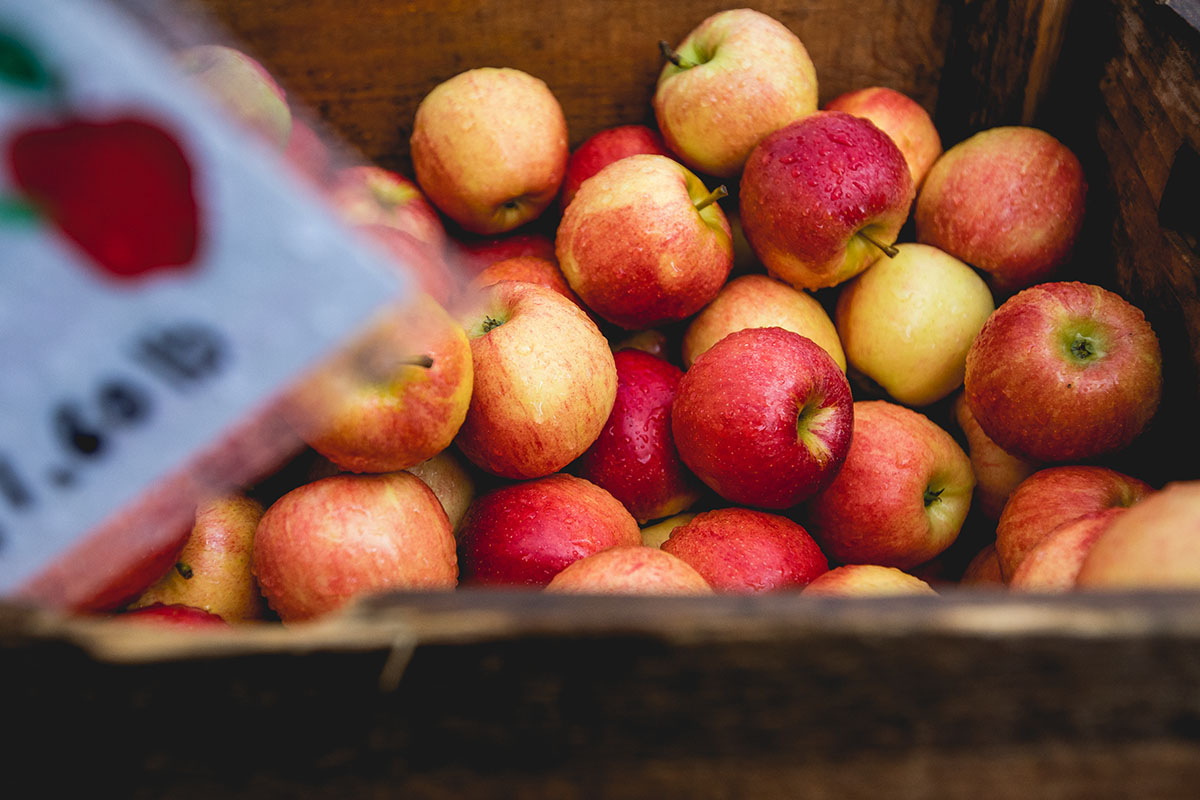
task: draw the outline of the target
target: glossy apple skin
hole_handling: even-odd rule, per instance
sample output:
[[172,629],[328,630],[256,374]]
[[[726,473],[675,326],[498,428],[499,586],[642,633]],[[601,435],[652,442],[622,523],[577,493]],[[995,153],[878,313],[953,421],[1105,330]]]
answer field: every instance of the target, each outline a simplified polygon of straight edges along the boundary
[[983,431],[1003,449],[1026,460],[1038,462],[1080,461],[1123,449],[1142,433],[1156,412],[1162,396],[1162,360],[1157,337],[1140,310],[1118,295],[1099,286],[1075,282],[1054,282],[1030,287],[1005,301],[983,327],[967,354],[965,385],[967,403]]
[[554,200],[564,177],[568,153],[567,125],[560,104],[543,81],[517,69],[485,67],[467,70],[439,84],[423,98],[416,111],[409,145],[417,183],[429,199],[444,213],[468,231],[482,235],[507,232],[539,216]]
[[[301,382],[289,399],[289,413],[308,445],[342,469],[354,472],[384,472],[406,469],[438,454],[453,442],[468,413],[474,382],[471,348],[465,333],[450,314],[427,295],[418,294],[411,303],[390,310],[368,334],[335,359]],[[405,363],[417,355],[431,358],[431,367]]]
[[830,356],[810,339],[781,328],[748,328],[728,335],[698,358],[681,380],[672,407],[672,429],[679,454],[685,464],[712,489],[730,502],[770,509],[787,509],[825,488],[834,479],[847,454],[854,425],[853,399],[846,377]]
[[973,503],[988,520],[998,520],[1011,493],[1024,480],[1043,465],[1013,456],[998,445],[984,432],[975,419],[966,400],[965,392],[959,392],[953,403],[954,417],[963,432],[976,481]]
[[604,129],[592,135],[577,147],[569,156],[562,188],[561,205],[564,209],[569,205],[582,182],[594,175],[610,163],[632,155],[651,154],[674,157],[657,130],[645,125],[631,124]]
[[1074,589],[1079,571],[1091,548],[1117,517],[1127,512],[1126,508],[1116,507],[1090,513],[1063,523],[1047,533],[1026,555],[1008,582],[1010,591],[1029,592],[1068,592]]
[[537,256],[515,256],[494,262],[485,268],[471,280],[468,290],[477,290],[504,280],[514,280],[534,283],[552,289],[573,302],[586,312],[590,311],[571,288],[556,261],[552,258]]
[[846,368],[846,357],[834,323],[821,305],[812,295],[765,275],[753,274],[736,277],[725,284],[717,295],[689,324],[682,341],[682,358],[685,369],[690,367],[697,357],[730,333],[741,329],[757,327],[780,327],[811,339],[829,354],[844,372]]
[[809,596],[865,597],[907,595],[934,595],[938,594],[928,582],[896,568],[870,564],[855,564],[838,566],[817,577],[802,590],[802,594]]
[[405,471],[378,475],[337,475],[299,486],[269,506],[258,526],[253,555],[253,570],[266,600],[286,624],[326,615],[367,594],[388,591],[429,591],[454,589],[458,575],[455,542],[446,513],[434,493],[417,477]]
[[240,50],[223,45],[202,44],[186,48],[178,54],[177,61],[183,73],[193,78],[235,117],[282,152],[286,149],[292,125],[292,117],[284,92],[260,62]]
[[854,409],[854,435],[844,465],[832,484],[806,504],[800,517],[831,559],[841,563],[876,564],[906,570],[928,562],[946,550],[956,539],[968,513],[975,481],[968,457],[949,433],[919,412],[889,401],[856,401]]
[[885,133],[867,119],[836,111],[820,111],[767,135],[749,156],[740,182],[740,216],[747,240],[769,273],[803,290],[835,286],[861,273],[884,253],[855,233],[862,230],[887,245],[894,242],[908,217],[914,194],[912,179],[901,151]]
[[982,278],[968,265],[933,247],[915,243],[898,244],[896,257],[881,259],[846,284],[839,293],[835,313],[837,331],[850,366],[882,387],[895,402],[914,407],[926,407],[944,398],[962,386],[968,349],[995,308],[990,290]]
[[661,549],[685,561],[704,577],[715,592],[747,594],[801,589],[829,569],[827,557],[803,526],[783,516],[762,511],[737,507],[712,510],[701,513],[688,523],[675,528]]
[[1111,523],[1089,550],[1077,575],[1076,588],[1084,590],[1161,590],[1192,591],[1200,587],[1200,481],[1182,481],[1166,485],[1163,489],[1130,508]]
[[574,473],[606,489],[623,504],[640,524],[679,513],[691,506],[700,496],[701,484],[678,457],[671,428],[671,408],[683,371],[664,360],[639,350],[614,352],[617,375],[617,393],[611,414],[599,436],[571,469]]
[[431,248],[436,255],[441,255],[446,245],[447,236],[440,218],[414,182],[396,172],[372,165],[356,165],[339,169],[334,176],[329,191],[330,201],[349,223],[355,225],[386,225],[403,231]]
[[465,515],[466,511],[476,494],[475,479],[452,448],[447,448],[434,456],[407,469],[407,471],[421,479],[432,490],[446,512],[453,531],[457,532]]
[[477,275],[493,263],[510,258],[525,256],[534,256],[551,260],[557,263],[554,241],[551,237],[540,233],[523,232],[489,237],[460,237],[455,239],[449,248],[451,262],[458,267],[462,275],[469,279]]
[[681,57],[697,65],[685,69],[668,61],[660,72],[652,101],[658,126],[671,150],[695,171],[723,178],[736,178],[753,147],[767,134],[818,109],[817,75],[813,64],[802,41],[780,21],[755,10],[743,8],[721,11],[703,20],[675,49]]
[[609,548],[573,562],[553,577],[544,591],[555,593],[596,594],[680,595],[713,594],[712,589],[701,575],[684,561],[658,548],[641,545],[623,545]]
[[1153,492],[1152,487],[1138,479],[1105,467],[1080,465],[1046,467],[1032,474],[1014,489],[997,523],[996,547],[1002,573],[1007,581],[1011,579],[1029,552],[1051,531],[1063,523],[1094,512],[1112,508],[1133,506]]
[[181,605],[198,608],[232,623],[262,619],[264,608],[262,598],[251,570],[251,558],[256,530],[263,513],[262,504],[240,493],[213,497],[201,502],[196,510],[195,524],[173,567],[134,601],[129,608],[140,608],[156,604]]
[[459,534],[459,559],[464,585],[545,587],[555,575],[577,560],[614,546],[642,544],[637,523],[621,503],[605,490],[581,478],[562,473],[511,484],[477,497],[468,510]]
[[[464,455],[476,465],[502,478],[529,479],[555,473],[580,456],[596,440],[607,421],[616,398],[617,374],[612,351],[597,327],[579,307],[552,289],[525,282],[504,281],[483,289],[473,303],[459,312],[458,318],[470,341],[474,372],[474,387],[466,417],[454,441]],[[488,320],[501,323],[489,328]]]
[[152,604],[131,609],[117,614],[113,619],[125,622],[158,625],[185,630],[196,630],[229,628],[230,624],[220,616],[206,610],[182,604],[170,604],[158,602]]
[[928,112],[917,102],[903,93],[887,87],[875,86],[847,92],[828,102],[823,109],[841,111],[867,118],[892,138],[905,157],[915,186],[920,187],[928,171],[943,151],[940,136]]
[[698,211],[694,204],[709,193],[700,179],[676,161],[659,155],[634,155],[608,165],[581,186],[556,231],[556,253],[561,268],[570,285],[588,307],[603,318],[626,329],[645,329],[684,319],[698,311],[716,295],[729,276],[733,258],[729,224],[717,202]]
[[916,240],[938,247],[989,274],[989,281],[998,296],[1005,296],[1027,286],[1046,281],[1070,258],[1084,218],[1087,184],[1081,164],[1072,151],[1048,133],[1031,127],[1009,126],[984,130],[947,150],[931,167],[915,205]]

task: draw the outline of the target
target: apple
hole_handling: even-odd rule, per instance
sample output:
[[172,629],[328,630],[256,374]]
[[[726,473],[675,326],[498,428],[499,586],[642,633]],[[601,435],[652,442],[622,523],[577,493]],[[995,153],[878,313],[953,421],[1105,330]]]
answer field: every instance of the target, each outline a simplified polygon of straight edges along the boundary
[[871,564],[851,564],[836,567],[818,576],[802,590],[802,594],[809,596],[863,597],[909,595],[938,595],[937,591],[927,582],[898,568]]
[[456,586],[458,574],[455,543],[446,514],[434,493],[415,475],[402,471],[376,475],[337,475],[299,486],[282,496],[267,509],[257,528],[252,560],[252,570],[267,601],[285,623],[308,620],[336,611],[355,599],[375,592],[449,590]]
[[1051,531],[1063,523],[1094,512],[1112,508],[1133,506],[1151,493],[1153,488],[1139,479],[1106,467],[1090,465],[1048,466],[1035,472],[1019,484],[1012,492],[997,523],[996,547],[1002,573],[1007,581],[1013,577],[1029,552]]
[[702,354],[680,380],[670,416],[677,449],[684,463],[718,494],[734,503],[772,509],[786,509],[821,491],[834,479],[851,446],[851,432],[855,425],[853,400],[847,378],[828,353],[810,339],[779,327],[745,329],[731,333]]
[[729,281],[709,304],[695,316],[686,329],[682,341],[682,359],[686,370],[698,357],[731,332],[747,328],[778,327],[795,332],[812,340],[828,353],[844,372],[846,368],[846,358],[835,325],[822,305],[808,293],[765,275],[753,274],[736,277]]
[[418,242],[428,246],[434,256],[441,257],[446,247],[447,236],[440,218],[415,183],[398,173],[374,165],[355,165],[341,168],[335,173],[328,191],[330,201],[336,210],[352,225],[383,225],[395,228],[408,234]]
[[194,629],[214,629],[229,628],[230,624],[220,616],[211,612],[198,608],[182,604],[169,604],[159,602],[118,613],[111,618],[116,621],[155,625],[185,630]]
[[140,608],[156,604],[190,606],[214,614],[231,623],[262,619],[263,613],[262,598],[251,571],[251,556],[256,528],[263,513],[261,503],[238,493],[212,497],[200,503],[196,509],[194,526],[173,567],[153,585],[148,587],[129,607]]
[[824,109],[840,111],[866,118],[890,136],[904,155],[915,187],[919,187],[933,164],[943,152],[940,136],[928,112],[917,102],[903,93],[887,87],[873,86],[844,93],[825,104]]
[[703,20],[673,51],[660,43],[668,60],[659,74],[652,101],[658,126],[671,150],[695,171],[723,178],[737,177],[753,147],[767,134],[818,109],[817,77],[813,63],[802,41],[780,21],[755,10],[740,8],[719,12]]
[[469,508],[459,533],[459,559],[464,585],[543,586],[572,562],[611,547],[626,545],[641,545],[641,536],[636,522],[622,504],[607,491],[584,479],[564,473],[558,473],[539,478],[505,485],[477,497]]
[[570,300],[590,315],[589,310],[571,288],[555,259],[538,256],[528,255],[511,257],[494,262],[478,273],[469,283],[468,291],[477,290],[504,280],[524,281],[537,284],[553,290]]
[[969,350],[966,362],[965,387],[967,402],[980,427],[1004,450],[1030,461],[1047,462],[1079,461],[1121,450],[1141,434],[1156,413],[1162,394],[1162,360],[1157,337],[1140,310],[1117,294],[1095,285],[1076,282],[1053,282],[1030,287],[1005,301],[988,320]]
[[416,111],[409,145],[417,183],[429,199],[444,213],[468,231],[481,234],[504,233],[536,218],[554,201],[564,176],[568,154],[567,126],[560,103],[542,80],[513,68],[481,67],[465,71],[437,85],[422,99]]
[[309,124],[293,115],[286,147],[283,154],[286,161],[295,171],[318,187],[324,187],[333,180],[334,166],[334,155],[319,133]]
[[908,217],[914,194],[913,182],[903,155],[888,135],[864,118],[836,111],[820,111],[771,133],[762,140],[748,158],[740,183],[740,216],[747,240],[769,273],[801,289],[832,287],[858,274],[874,263],[895,240]]
[[1077,575],[1076,587],[1085,590],[1194,590],[1200,587],[1200,481],[1189,480],[1170,483],[1161,490],[1130,508],[1114,520],[1096,541],[1086,555]]
[[477,275],[493,263],[510,258],[524,256],[536,256],[557,262],[554,240],[549,236],[535,232],[522,232],[490,237],[474,237],[458,236],[450,247],[452,262],[458,266],[462,274],[468,278]]
[[395,226],[379,223],[355,225],[356,230],[381,247],[386,260],[407,276],[415,281],[417,290],[426,293],[442,306],[452,306],[457,300],[460,293],[459,277],[452,269],[445,258],[426,243],[419,240],[410,233]]
[[996,306],[986,282],[967,264],[931,246],[914,243],[896,245],[897,255],[880,260],[843,286],[838,295],[835,314],[837,332],[851,368],[873,380],[895,401],[908,406],[928,406],[946,397],[963,384],[967,352]]
[[687,523],[675,528],[660,549],[683,560],[699,572],[716,592],[750,594],[802,588],[829,569],[827,557],[803,526],[783,516],[753,509],[730,507],[703,512]]
[[605,319],[627,329],[644,329],[687,318],[709,303],[727,279],[733,262],[729,224],[715,199],[721,192],[710,193],[698,177],[674,160],[660,155],[634,155],[609,164],[581,185],[570,206],[565,211],[556,235],[557,260],[571,287],[590,309]]
[[451,447],[447,448],[434,456],[411,467],[407,471],[417,476],[432,490],[446,512],[453,532],[457,533],[467,509],[476,495],[475,479]]
[[569,156],[562,188],[561,205],[564,210],[569,205],[582,182],[600,171],[604,166],[628,156],[640,154],[653,154],[674,157],[657,131],[649,126],[638,124],[630,124],[604,129],[592,135],[577,147]]
[[846,564],[875,564],[907,569],[923,564],[942,553],[956,540],[968,513],[975,481],[968,456],[949,433],[919,412],[885,400],[855,402],[853,439],[841,470],[830,486],[807,503],[800,518],[831,559]]
[[697,516],[699,512],[684,512],[642,527],[641,534],[643,544],[650,547],[660,547],[667,540],[674,529],[689,522]]
[[612,342],[611,347],[614,352],[626,349],[636,349],[665,360],[669,360],[668,353],[670,346],[667,335],[659,329],[647,329],[641,331],[637,331]]
[[676,449],[671,428],[671,408],[683,371],[664,360],[639,350],[630,349],[614,352],[617,375],[617,393],[611,413],[600,435],[574,465],[572,472],[606,489],[623,504],[640,524],[683,512],[700,497],[702,485],[683,464]]
[[1010,590],[1025,592],[1067,592],[1074,588],[1079,571],[1092,546],[1120,515],[1127,513],[1127,508],[1116,507],[1090,513],[1062,523],[1042,537],[1026,555],[1008,582]]
[[1044,130],[1022,126],[1006,126],[983,130],[947,150],[930,168],[915,206],[916,240],[939,248],[986,272],[996,295],[1007,295],[1022,288],[1051,279],[1071,255],[1084,218],[1087,184],[1080,162],[1071,150]]
[[286,150],[292,126],[292,116],[284,92],[260,62],[240,50],[225,45],[201,44],[185,48],[177,54],[177,63],[183,73],[195,80],[218,102],[239,121],[281,151]]
[[428,295],[418,294],[411,302],[390,308],[357,342],[304,378],[288,396],[287,414],[303,438],[312,448],[345,471],[378,473],[407,469],[441,452],[453,442],[468,413],[474,378],[471,348],[464,331],[448,313]]
[[466,417],[454,442],[468,459],[486,471],[506,478],[529,479],[557,472],[584,453],[602,432],[616,399],[617,379],[614,357],[607,341],[584,311],[560,294],[545,287],[521,281],[504,281],[483,289],[457,315],[469,338],[474,370],[474,387]]
[[626,545],[612,547],[574,561],[554,576],[546,586],[544,591],[555,593],[596,594],[680,595],[712,594],[712,589],[701,575],[684,561],[658,548],[641,545]]
[[1023,480],[1039,469],[1041,465],[1012,455],[999,446],[984,432],[975,419],[966,400],[965,392],[960,392],[953,401],[953,411],[955,419],[963,432],[967,445],[967,450],[977,482],[973,502],[985,517],[993,521],[998,520],[1011,493]]
[[979,551],[968,563],[959,581],[959,586],[988,587],[998,588],[1004,586],[1005,582],[1000,568],[998,555],[993,541]]

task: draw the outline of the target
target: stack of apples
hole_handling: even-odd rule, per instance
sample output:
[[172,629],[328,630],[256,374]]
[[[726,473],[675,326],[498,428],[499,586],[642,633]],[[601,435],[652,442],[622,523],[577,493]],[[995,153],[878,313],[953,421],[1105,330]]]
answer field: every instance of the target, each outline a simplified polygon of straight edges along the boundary
[[[330,167],[310,132],[284,147],[350,222],[381,243],[416,277],[414,297],[379,320],[338,359],[313,372],[287,399],[288,415],[321,462],[303,480],[257,507],[236,496],[201,510],[187,548],[201,549],[215,527],[239,531],[236,609],[217,612],[228,622],[273,615],[289,623],[322,616],[372,592],[486,586],[563,592],[673,594],[786,591],[846,595],[937,593],[956,583],[1048,591],[1107,586],[1196,586],[1200,581],[1200,485],[1181,483],[1161,491],[1106,464],[1152,424],[1163,389],[1158,339],[1139,309],[1099,284],[1059,280],[1081,229],[1088,185],[1071,149],[1040,129],[1016,126],[983,130],[945,150],[927,110],[895,89],[868,86],[818,106],[817,72],[800,38],[776,19],[744,7],[713,14],[665,54],[652,101],[656,125],[628,124],[595,133],[573,148],[560,102],[541,79],[512,68],[470,68],[425,95],[411,124],[412,179],[371,166]],[[192,552],[132,606],[213,608],[198,591],[204,558]],[[961,536],[968,519],[984,521],[985,535]],[[956,541],[969,565],[947,570]]]

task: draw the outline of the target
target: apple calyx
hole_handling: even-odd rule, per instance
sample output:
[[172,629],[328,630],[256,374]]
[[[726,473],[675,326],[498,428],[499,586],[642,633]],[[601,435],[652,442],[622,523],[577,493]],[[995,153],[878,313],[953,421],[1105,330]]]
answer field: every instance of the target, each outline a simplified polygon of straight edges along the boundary
[[697,63],[687,59],[682,56],[669,45],[667,41],[663,40],[659,40],[658,45],[663,57],[679,69],[689,69],[699,65]]
[[481,325],[483,334],[485,334],[498,327],[503,324],[503,321],[486,315]]
[[899,249],[892,244],[884,243],[865,231],[866,229],[856,231],[855,235],[860,237],[871,244],[883,251],[889,258],[893,258],[899,254]]
[[714,189],[707,195],[699,200],[694,205],[697,211],[700,211],[722,198],[728,196],[728,191],[726,186],[723,184]]
[[175,565],[176,572],[185,580],[189,580],[193,577],[194,572],[191,566],[184,562],[177,562]]
[[923,502],[925,507],[928,508],[936,502],[938,502],[945,489],[943,488],[935,490],[931,488],[926,489],[923,496]]
[[1106,352],[1099,341],[1093,337],[1088,336],[1080,332],[1076,332],[1068,343],[1067,348],[1071,357],[1080,362],[1092,362],[1101,359]]

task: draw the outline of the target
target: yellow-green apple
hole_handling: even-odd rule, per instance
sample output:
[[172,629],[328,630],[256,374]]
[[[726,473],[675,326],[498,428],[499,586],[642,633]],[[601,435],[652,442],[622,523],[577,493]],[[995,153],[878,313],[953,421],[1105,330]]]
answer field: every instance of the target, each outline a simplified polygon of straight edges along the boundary
[[572,472],[606,489],[623,504],[640,524],[683,512],[700,497],[702,485],[680,460],[671,429],[671,408],[683,371],[664,360],[635,348],[614,352],[617,375],[617,394],[611,413],[600,435],[572,467]]
[[464,585],[544,586],[565,567],[579,559],[614,546],[641,545],[640,533],[636,522],[622,504],[607,491],[584,479],[563,472],[539,478],[505,485],[477,497],[469,508],[459,533],[459,561]]
[[624,157],[640,154],[654,154],[673,157],[658,131],[648,126],[639,124],[630,124],[604,129],[592,135],[577,147],[569,156],[562,187],[561,206],[565,209],[570,203],[582,182],[597,173],[605,166]]
[[472,349],[459,323],[428,295],[418,293],[412,301],[390,309],[363,337],[305,379],[289,394],[288,411],[308,445],[342,469],[355,472],[385,472],[407,469],[441,452],[452,443],[466,417],[473,390]]
[[641,545],[622,545],[608,548],[573,562],[552,578],[545,588],[546,592],[584,594],[681,595],[712,594],[712,589],[701,575],[684,561],[658,548]]
[[225,619],[211,612],[183,604],[157,602],[152,604],[123,611],[110,618],[115,621],[162,626],[184,630],[195,629],[206,630],[219,629],[227,629],[231,626]]
[[887,87],[873,86],[844,93],[825,104],[824,109],[840,111],[867,118],[891,137],[904,155],[915,187],[919,187],[933,164],[943,152],[940,136],[928,112],[917,102],[905,94]]
[[184,49],[177,54],[177,62],[182,72],[196,81],[236,119],[281,151],[286,149],[292,125],[291,111],[282,89],[260,62],[242,51],[225,45],[199,44]]
[[1063,523],[1094,512],[1112,508],[1133,506],[1152,492],[1152,487],[1139,479],[1106,467],[1090,465],[1066,465],[1042,468],[1021,482],[1012,492],[997,523],[996,547],[1002,573],[1007,581],[1014,575],[1029,552],[1051,531]]
[[535,256],[551,260],[557,263],[554,241],[550,236],[536,232],[522,232],[490,237],[482,237],[459,235],[451,245],[452,260],[460,269],[462,274],[468,278],[473,277],[495,262],[521,256]]
[[1118,516],[1127,513],[1128,509],[1120,506],[1090,513],[1062,523],[1047,533],[1026,555],[1008,582],[1010,590],[1024,592],[1068,592],[1074,588],[1079,571],[1091,548]]
[[907,569],[923,564],[941,554],[956,540],[968,513],[975,481],[968,456],[950,434],[920,412],[887,401],[876,400],[855,402],[853,439],[841,471],[829,487],[809,501],[800,517],[831,559],[843,563],[868,563]]
[[1162,395],[1162,359],[1157,337],[1141,311],[1116,293],[1094,285],[1076,282],[1056,282],[1033,285],[1006,300],[987,321],[969,350],[966,361],[965,392],[970,409],[983,431],[1003,449],[1027,460],[1042,462],[1079,461],[1118,451],[1138,437],[1154,417]]
[[961,586],[991,587],[996,588],[1004,586],[1005,582],[1000,569],[998,556],[994,541],[980,550],[970,561],[966,566],[959,582]]
[[264,611],[261,594],[251,571],[251,558],[256,530],[264,509],[257,501],[239,493],[211,497],[201,502],[196,509],[194,526],[174,566],[135,600],[130,607],[139,608],[157,604],[190,606],[214,614],[231,623],[261,619]]
[[536,218],[554,201],[564,176],[568,154],[567,126],[560,103],[543,81],[518,69],[485,67],[467,70],[437,85],[419,102],[409,143],[416,181],[427,197],[444,213],[468,231],[483,234],[504,233]]
[[556,473],[587,450],[601,433],[615,402],[617,383],[615,362],[607,340],[581,308],[552,289],[521,281],[504,281],[482,289],[457,315],[468,336],[474,368],[474,386],[465,420],[454,442],[470,461],[493,474],[513,479],[527,479]]
[[677,449],[684,463],[718,494],[734,503],[772,509],[787,509],[829,486],[851,447],[851,432],[855,426],[853,401],[848,381],[835,361],[811,339],[780,327],[742,329],[731,333],[700,356],[681,379],[671,411],[671,421]]
[[466,511],[476,494],[475,480],[452,448],[447,448],[436,455],[407,469],[407,471],[417,476],[434,492],[446,513],[451,525],[452,531],[457,532]]
[[609,164],[581,185],[570,206],[565,211],[555,237],[558,263],[574,291],[598,315],[626,329],[650,328],[689,317],[710,301],[726,281],[733,263],[729,224],[715,199],[719,192],[710,193],[696,175],[673,159],[658,155],[634,155]]
[[741,220],[747,240],[769,273],[801,289],[832,287],[857,275],[881,257],[894,242],[907,219],[914,195],[913,182],[903,155],[891,138],[867,119],[836,111],[820,111],[767,135],[751,153],[741,178],[739,202]]
[[614,352],[625,349],[637,349],[668,361],[669,342],[667,335],[660,329],[647,329],[640,331],[634,332],[616,341],[612,342],[611,346]]
[[537,284],[554,290],[582,308],[587,313],[589,310],[571,288],[554,258],[528,255],[511,257],[494,262],[478,273],[468,284],[468,291],[476,291],[504,280],[524,281]]
[[661,44],[668,61],[659,74],[652,101],[657,123],[670,149],[694,170],[724,178],[736,177],[750,152],[765,135],[818,109],[817,75],[804,43],[786,26],[770,16],[748,8],[721,11],[703,20],[673,51]]
[[1021,482],[1039,468],[1040,464],[1022,459],[1007,452],[987,436],[975,419],[966,400],[965,392],[960,392],[953,401],[954,416],[964,435],[976,482],[973,504],[988,520],[998,520],[1011,493]]
[[425,292],[444,307],[452,307],[461,292],[459,276],[444,256],[406,231],[396,227],[380,223],[365,223],[354,227],[359,232],[382,248],[385,258],[402,273],[414,280],[419,291]]
[[684,512],[645,526],[641,528],[641,535],[643,544],[650,547],[660,547],[667,540],[674,529],[689,522],[697,516],[699,512]]
[[1047,132],[1022,125],[986,129],[950,148],[933,164],[921,188],[915,211],[916,240],[939,247],[986,273],[996,294],[1005,296],[1024,287],[1049,280],[1070,257],[1084,218],[1087,185],[1081,164],[1072,151]]
[[929,406],[962,386],[967,352],[996,306],[986,282],[967,264],[931,246],[914,243],[896,245],[897,255],[880,260],[843,286],[838,295],[835,314],[837,332],[851,368],[876,382],[894,400],[907,406]]
[[730,333],[746,328],[777,327],[792,331],[811,339],[829,354],[842,370],[846,370],[846,358],[835,325],[822,305],[809,293],[762,274],[741,275],[729,281],[712,301],[689,323],[682,340],[682,358],[685,369],[690,367],[696,358]]
[[386,225],[403,231],[419,242],[428,245],[436,255],[441,256],[446,246],[447,236],[440,218],[415,183],[398,173],[374,165],[355,165],[339,169],[333,177],[329,191],[329,198],[335,209],[352,225]]
[[802,594],[812,596],[862,597],[908,595],[938,595],[937,591],[925,580],[896,568],[872,564],[850,564],[836,567],[817,577],[802,590]]
[[458,572],[454,538],[444,509],[431,489],[415,475],[404,471],[375,475],[340,474],[296,487],[273,503],[263,515],[256,532],[252,566],[263,595],[285,623],[308,620],[341,608],[356,598],[376,592],[448,590],[456,587]]
[[1194,590],[1200,587],[1200,481],[1189,480],[1171,483],[1120,515],[1101,535],[1088,552],[1078,572],[1076,583],[1077,589],[1158,590]]
[[716,592],[750,594],[802,588],[830,568],[826,556],[803,526],[783,516],[753,509],[730,507],[703,512],[687,523],[675,528],[661,549],[683,560],[699,572]]

